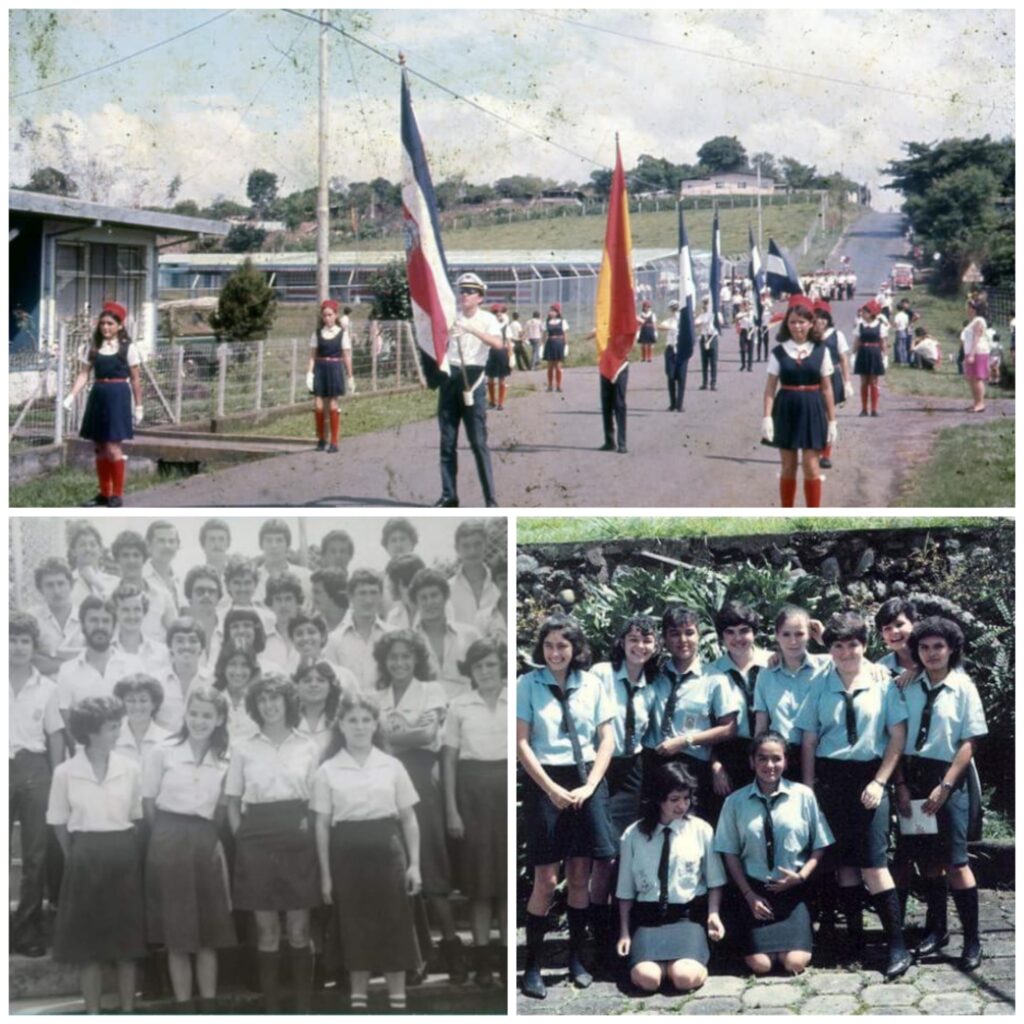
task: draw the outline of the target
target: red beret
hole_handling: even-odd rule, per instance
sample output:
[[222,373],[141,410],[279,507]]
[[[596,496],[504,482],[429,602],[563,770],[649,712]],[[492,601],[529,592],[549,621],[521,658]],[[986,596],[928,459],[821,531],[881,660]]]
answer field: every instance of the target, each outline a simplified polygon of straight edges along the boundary
[[873,316],[879,315],[881,311],[880,305],[873,299],[868,301],[862,308],[868,312]]
[[127,314],[125,307],[115,302],[106,302],[103,306],[101,314],[109,314],[123,324],[126,320]]
[[823,313],[825,314],[830,318],[834,317],[829,303],[825,300],[819,299],[814,302],[813,307],[815,313]]
[[321,309],[333,309],[336,314],[338,311],[338,299],[323,299],[325,300],[319,304]]
[[813,317],[814,311],[814,303],[805,295],[799,294],[789,296],[787,308],[787,312],[797,309],[805,311]]
[[561,312],[561,307],[559,303],[552,303],[550,308],[559,313]]
[[492,303],[489,308],[491,313],[496,314],[501,311],[501,307],[499,303]]

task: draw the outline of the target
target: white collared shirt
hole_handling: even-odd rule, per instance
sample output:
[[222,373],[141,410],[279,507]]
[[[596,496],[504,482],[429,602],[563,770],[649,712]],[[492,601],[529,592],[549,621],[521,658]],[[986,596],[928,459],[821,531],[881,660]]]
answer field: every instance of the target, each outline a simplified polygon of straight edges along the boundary
[[[807,358],[814,352],[815,344],[810,341],[799,345],[794,341],[790,339],[781,344],[786,353],[796,360],[801,361]],[[822,378],[831,376],[834,370],[830,352],[826,349],[823,354],[820,374]],[[767,374],[778,377],[780,373],[779,361],[772,351],[769,355],[767,370]]]
[[142,797],[154,799],[158,809],[185,815],[195,815],[211,820],[221,799],[228,763],[227,758],[219,758],[209,749],[197,764],[189,739],[179,740],[173,738],[152,748],[143,759]]
[[40,674],[37,669],[32,668],[30,676],[16,695],[9,682],[9,755],[12,759],[19,749],[34,753],[47,753],[47,736],[60,731],[65,724],[59,710],[58,689],[53,680]]
[[228,701],[229,707],[227,726],[232,751],[241,742],[251,738],[260,732],[260,727],[248,713],[244,697],[238,704],[234,704],[230,695],[225,689],[224,694]]
[[318,769],[314,777],[311,808],[318,813],[330,815],[332,824],[341,821],[363,821],[397,817],[403,811],[413,807],[418,801],[418,796],[406,769],[397,759],[373,747],[364,765],[359,765],[345,748],[341,750]]
[[443,686],[436,682],[424,682],[413,678],[396,705],[393,687],[376,691],[379,699],[382,721],[386,730],[390,733],[396,728],[416,728],[426,715],[435,715],[438,726],[434,739],[425,749],[435,752],[440,751],[442,740],[440,727],[449,702]]
[[129,725],[127,718],[122,721],[121,731],[115,747],[118,753],[133,760],[141,766],[144,759],[149,750],[170,738],[171,733],[160,726],[154,721],[150,722],[141,740],[137,740]]
[[86,660],[86,651],[63,663],[58,671],[56,682],[59,690],[59,709],[66,712],[73,704],[87,698],[112,695],[115,684],[126,676],[146,670],[144,662],[138,657],[121,650],[114,641],[110,646],[110,656],[102,673]]
[[450,595],[449,600],[450,617],[453,621],[472,626],[478,614],[482,611],[488,611],[496,604],[500,597],[497,586],[492,582],[490,567],[484,566],[485,576],[478,601],[470,582],[466,578],[461,567],[449,580]]
[[473,317],[466,317],[460,313],[453,331],[449,334],[447,346],[447,355],[450,365],[461,366],[464,361],[467,366],[485,366],[490,347],[474,335],[459,329],[459,325],[469,325],[479,332],[494,336],[501,336],[501,327],[496,317],[488,311],[479,307]]
[[295,730],[299,735],[309,738],[317,746],[318,754],[318,764],[326,752],[334,733],[333,722],[322,712],[311,727],[306,716],[300,710],[300,718]]
[[493,711],[478,690],[474,689],[457,697],[449,704],[444,729],[443,745],[457,750],[459,761],[502,761],[508,758],[508,697],[506,688],[501,691]]
[[458,665],[464,659],[469,646],[481,636],[473,626],[447,621],[442,648],[442,654],[439,658],[429,637],[419,624],[415,628],[426,643],[433,673],[443,685],[449,701],[466,692],[470,685],[470,680],[460,673]]
[[334,664],[339,664],[349,669],[357,678],[360,689],[365,693],[373,690],[377,675],[377,665],[373,655],[374,646],[387,630],[383,621],[378,617],[371,626],[369,637],[365,640],[355,626],[350,608],[336,628],[328,636],[323,652],[324,659]]
[[213,678],[211,672],[201,666],[186,690],[182,690],[182,682],[172,668],[168,668],[164,673],[157,677],[164,690],[164,699],[160,708],[154,716],[154,720],[172,733],[178,732],[184,723],[187,693],[196,685],[213,686]]
[[69,832],[116,832],[128,830],[142,816],[140,767],[133,761],[116,752],[110,754],[104,780],[98,780],[82,746],[75,755],[54,770],[46,816],[47,825],[66,827]]
[[73,605],[63,626],[59,624],[53,613],[46,604],[32,608],[31,613],[39,624],[40,636],[38,651],[47,656],[63,660],[70,655],[76,654],[85,648],[85,642],[77,612]]
[[275,745],[262,731],[252,738],[240,742],[233,747],[224,789],[225,796],[242,798],[244,804],[267,803],[286,800],[308,800],[311,794],[312,780],[319,762],[319,749],[312,739],[292,729],[280,745]]
[[166,579],[157,572],[151,560],[147,560],[143,565],[142,576],[151,590],[156,590],[166,599],[174,616],[179,615],[182,604],[181,584],[178,578],[174,573],[172,568],[170,579]]

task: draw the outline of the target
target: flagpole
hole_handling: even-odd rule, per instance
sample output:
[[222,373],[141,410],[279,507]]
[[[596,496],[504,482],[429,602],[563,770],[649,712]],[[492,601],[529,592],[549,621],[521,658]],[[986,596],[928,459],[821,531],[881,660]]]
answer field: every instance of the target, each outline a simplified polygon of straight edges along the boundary
[[763,252],[763,226],[761,196],[762,183],[761,178],[761,165],[759,160],[756,167],[757,173],[757,197],[758,244],[759,250]]
[[317,281],[319,301],[329,299],[329,212],[327,154],[328,119],[327,110],[328,88],[328,33],[327,10],[320,9],[319,65],[318,155],[317,232]]

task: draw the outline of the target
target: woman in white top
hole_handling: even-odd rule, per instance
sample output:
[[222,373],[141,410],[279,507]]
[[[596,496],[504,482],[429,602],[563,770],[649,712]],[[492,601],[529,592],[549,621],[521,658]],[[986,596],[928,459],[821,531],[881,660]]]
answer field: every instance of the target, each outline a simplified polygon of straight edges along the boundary
[[[351,341],[346,352],[348,309],[342,323],[338,322],[339,304],[334,299],[326,299],[321,303],[320,322],[310,341],[310,356],[307,374],[307,387],[315,395],[315,419],[318,439],[316,451],[337,452],[340,429],[340,414],[337,398],[346,392],[343,360],[351,378]],[[330,429],[330,446],[325,438],[325,400],[328,406]]]
[[227,726],[230,742],[234,745],[259,733],[259,727],[249,714],[246,704],[246,695],[251,684],[259,677],[260,673],[256,652],[250,648],[238,648],[228,642],[220,651],[215,670],[213,687],[227,696],[228,712]]
[[123,702],[126,713],[116,747],[118,753],[130,758],[141,765],[149,750],[168,739],[171,733],[157,724],[153,719],[163,702],[163,688],[157,680],[145,673],[137,673],[118,680],[113,689],[113,694]]
[[422,962],[416,937],[411,897],[420,891],[419,832],[414,807],[418,799],[411,780],[401,763],[378,748],[382,738],[379,706],[372,697],[347,693],[342,700],[337,721],[338,735],[314,778],[312,808],[316,813],[316,836],[323,901],[336,907],[343,962],[351,977],[351,1009],[367,1010],[370,973],[384,972],[388,990],[390,1010],[405,1011],[405,971],[419,971]]
[[968,381],[973,399],[973,405],[968,411],[975,413],[983,412],[985,408],[985,384],[988,378],[989,368],[990,341],[987,320],[988,311],[985,303],[977,298],[967,301],[967,311],[970,318],[961,333],[964,355],[964,374]]

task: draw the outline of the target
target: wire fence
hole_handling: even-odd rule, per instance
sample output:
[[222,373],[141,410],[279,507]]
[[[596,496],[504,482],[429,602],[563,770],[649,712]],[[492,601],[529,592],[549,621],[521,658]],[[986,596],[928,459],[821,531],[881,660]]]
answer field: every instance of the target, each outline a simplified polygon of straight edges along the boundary
[[[310,396],[305,384],[309,358],[309,337],[226,343],[208,340],[173,342],[158,340],[155,352],[144,357],[141,370],[145,419],[148,425],[194,426],[232,415],[259,413],[305,401]],[[9,444],[12,452],[59,442],[77,433],[88,397],[88,388],[79,394],[69,411],[61,403],[84,364],[89,342],[88,328],[71,323],[62,325],[55,346],[14,353],[9,356]],[[424,387],[422,370],[409,322],[370,322],[352,328],[352,375],[348,380],[350,393],[363,394]]]

